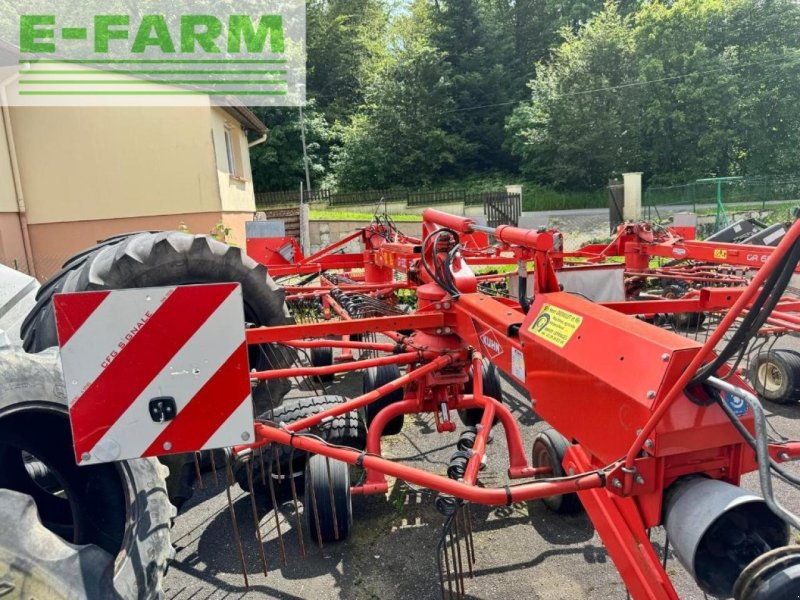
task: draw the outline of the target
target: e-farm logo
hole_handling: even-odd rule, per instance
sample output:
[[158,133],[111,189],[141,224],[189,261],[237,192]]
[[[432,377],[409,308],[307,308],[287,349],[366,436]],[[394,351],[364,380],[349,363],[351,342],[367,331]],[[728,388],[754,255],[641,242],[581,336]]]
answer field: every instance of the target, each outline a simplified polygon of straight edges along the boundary
[[19,8],[16,45],[19,49],[19,76],[15,84],[12,104],[50,104],[121,104],[169,104],[196,104],[221,96],[234,96],[247,105],[291,106],[304,103],[305,63],[305,5],[303,0],[199,0],[190,4],[163,0],[140,0],[137,4],[121,0],[34,3],[29,0]]
[[[227,51],[232,54],[239,53],[244,44],[248,52],[263,53],[268,39],[271,53],[284,53],[283,21],[281,15],[263,15],[259,17],[257,27],[250,15],[230,15],[227,26]],[[55,33],[60,30],[62,40],[87,40],[89,31],[88,27],[63,27],[56,29],[56,15],[20,15],[20,49],[22,53],[56,53]],[[219,42],[223,35],[223,24],[217,17],[208,15],[182,15],[179,20],[179,45],[181,53],[194,53],[199,50],[211,54],[218,54],[222,51]],[[175,54],[177,49],[166,15],[143,15],[130,48],[130,54],[143,54],[148,48],[155,47],[165,55]],[[109,54],[112,40],[130,40],[130,15],[95,15],[93,22],[93,39],[95,54]]]

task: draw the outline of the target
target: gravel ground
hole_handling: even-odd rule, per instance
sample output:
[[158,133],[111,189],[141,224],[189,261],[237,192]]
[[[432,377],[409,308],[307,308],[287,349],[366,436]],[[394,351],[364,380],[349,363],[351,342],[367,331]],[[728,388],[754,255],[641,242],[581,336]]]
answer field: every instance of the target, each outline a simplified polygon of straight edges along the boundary
[[[444,518],[434,510],[432,492],[415,490],[401,482],[392,482],[388,496],[353,497],[354,523],[350,540],[321,548],[311,545],[306,528],[304,548],[307,556],[302,559],[292,502],[282,503],[279,513],[288,564],[282,565],[274,512],[259,507],[260,526],[270,570],[266,577],[261,571],[249,496],[234,485],[231,489],[235,514],[241,531],[247,570],[251,577],[249,590],[243,584],[224,488],[215,486],[212,473],[204,476],[205,490],[198,490],[176,521],[172,536],[178,553],[165,582],[168,599],[332,598],[361,599],[427,599],[440,597],[436,552]],[[535,598],[546,599],[579,598],[605,600],[626,598],[626,591],[604,547],[585,515],[563,516],[551,513],[539,501],[496,508],[472,506],[476,561],[473,578],[465,581],[466,599]],[[432,416],[408,416],[402,433],[384,439],[384,454],[422,468],[443,474],[460,432],[437,435]],[[504,394],[519,421],[527,447],[544,424],[536,420],[526,397],[505,381]],[[770,423],[790,438],[800,438],[800,406],[767,405]],[[503,485],[506,466],[504,437],[499,432],[490,446],[489,469],[480,476],[485,486]],[[686,572],[670,552],[668,571],[682,599],[704,598]],[[789,508],[800,513],[800,496],[781,482],[776,482],[777,497]],[[351,373],[336,382],[337,392],[351,397],[360,391],[360,377]],[[660,528],[651,532],[657,552],[661,552],[665,533]],[[745,487],[758,489],[754,475],[746,477]]]

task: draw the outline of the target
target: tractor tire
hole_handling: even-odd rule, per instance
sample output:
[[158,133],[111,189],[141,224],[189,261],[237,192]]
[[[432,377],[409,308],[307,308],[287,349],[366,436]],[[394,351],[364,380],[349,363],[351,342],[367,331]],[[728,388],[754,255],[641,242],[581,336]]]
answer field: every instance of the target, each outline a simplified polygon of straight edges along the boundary
[[[366,394],[401,377],[400,369],[397,365],[392,364],[371,367],[362,372],[362,392]],[[404,400],[404,389],[400,388],[382,397],[365,407],[366,422],[368,427],[380,411],[388,405]],[[388,421],[381,435],[395,435],[401,432],[404,422],[404,415],[400,415]]]
[[[504,401],[502,389],[497,369],[486,357],[482,362],[482,370],[483,390],[484,394],[493,398],[502,403]],[[483,415],[483,409],[479,408],[473,408],[469,409],[462,409],[458,411],[459,418],[466,427],[475,426],[480,423]],[[470,368],[470,378],[464,388],[464,394],[472,394],[473,388],[472,377],[472,373]],[[499,418],[495,417],[493,423],[497,423]]]
[[[547,466],[552,468],[552,473],[536,476],[536,479],[546,479],[564,476],[562,463],[569,445],[567,439],[553,428],[548,428],[538,434],[535,439],[532,446],[532,458],[531,465],[535,467]],[[548,509],[561,514],[575,514],[582,511],[583,507],[576,492],[542,498],[542,501]]]
[[162,580],[174,552],[170,542],[170,527],[175,511],[167,496],[165,478],[167,469],[151,458],[82,467],[75,464],[65,391],[57,352],[54,348],[35,355],[24,353],[21,348],[6,346],[0,348],[0,592],[10,588],[12,597],[98,598],[150,599],[162,596]]
[[[313,367],[325,367],[333,365],[333,349],[330,347],[316,347],[311,349],[310,354],[310,362]],[[336,374],[328,374],[317,376],[320,382],[333,382]]]
[[[306,452],[278,444],[274,448],[270,445],[264,447],[263,465],[266,469],[270,470],[270,458],[272,458],[271,473],[275,487],[277,497],[279,490],[289,491],[286,475],[294,477],[299,490],[308,457]],[[329,442],[362,450],[366,447],[367,429],[363,420],[357,411],[352,411],[322,423],[306,431]],[[261,415],[258,419],[280,423],[290,423],[334,407],[346,401],[345,397],[334,395],[286,399],[282,405],[267,413]],[[253,458],[253,491],[249,487],[246,465],[240,463],[235,470],[235,476],[240,487],[245,491],[269,498],[269,487],[263,483],[261,473],[262,459],[256,453]]]
[[[180,232],[146,232],[111,239],[66,261],[64,269],[40,291],[40,298],[23,325],[23,346],[27,352],[37,352],[58,344],[51,296],[60,292],[69,293],[76,292],[208,283],[235,282],[241,284],[245,308],[245,321],[257,325],[284,325],[292,322],[284,301],[284,292],[269,277],[265,268],[236,248],[223,243],[208,235],[193,235]],[[181,505],[192,495],[195,473],[189,457],[165,459],[170,469],[168,485],[176,507]],[[259,370],[291,366],[297,356],[284,346],[263,345],[249,347],[250,367]],[[252,392],[256,415],[278,405],[290,388],[290,383],[283,378],[260,383]]]
[[304,511],[307,521],[306,525],[314,543],[329,543],[345,541],[349,535],[353,519],[349,464],[322,455],[314,454],[307,460],[305,477],[306,483],[304,497]]
[[758,353],[751,361],[749,367],[749,377],[754,389],[761,398],[780,404],[791,404],[800,401],[800,353],[790,350],[780,349]]

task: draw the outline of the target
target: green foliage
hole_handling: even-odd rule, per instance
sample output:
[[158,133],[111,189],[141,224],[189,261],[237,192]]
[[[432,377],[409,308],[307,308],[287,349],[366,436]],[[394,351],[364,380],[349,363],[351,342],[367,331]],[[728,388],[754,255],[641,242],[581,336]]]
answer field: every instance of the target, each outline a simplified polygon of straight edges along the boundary
[[365,93],[365,103],[349,124],[340,127],[341,147],[334,151],[334,167],[340,188],[352,190],[386,188],[400,182],[410,187],[424,185],[455,162],[465,145],[459,137],[446,131],[444,113],[454,106],[448,92],[447,75],[448,70],[441,51],[430,45],[429,34],[430,22],[427,4],[421,0],[413,4],[409,13],[398,18],[392,29],[392,52],[380,66],[374,80]]
[[577,34],[569,32],[549,63],[540,64],[537,79],[531,82],[532,100],[520,106],[507,123],[513,152],[522,158],[524,172],[545,184],[581,188],[602,186],[610,175],[626,170],[643,170],[662,182],[686,181],[699,177],[754,173],[762,174],[792,172],[800,166],[800,117],[795,109],[799,94],[800,7],[790,0],[763,2],[756,0],[678,0],[645,3],[634,13],[623,17],[614,3],[608,2],[602,12]]
[[[347,191],[390,188],[448,187],[490,189],[524,179],[526,209],[606,206],[605,193],[581,192],[604,188],[609,178],[625,171],[643,171],[651,184],[674,184],[710,176],[792,174],[800,167],[800,4],[792,0],[354,0],[308,0],[308,106],[305,111],[312,184]],[[268,143],[252,149],[256,190],[298,189],[304,174],[297,109],[257,109],[271,131]]]
[[[267,142],[253,147],[250,152],[255,190],[280,190],[299,189],[300,182],[304,180],[304,169],[299,110],[295,108],[283,108],[253,107],[253,111],[269,128]],[[322,114],[311,100],[304,110],[304,117],[310,170],[313,184],[321,180],[327,172],[328,164],[327,158],[331,135],[330,127]]]
[[508,122],[512,151],[522,159],[522,172],[533,179],[559,187],[586,189],[601,186],[614,169],[626,170],[635,165],[638,148],[630,142],[637,137],[628,135],[634,99],[632,92],[608,93],[595,91],[620,85],[634,78],[636,59],[635,44],[630,19],[620,15],[615,4],[610,3],[579,35],[564,29],[565,43],[556,50],[551,63],[540,65],[537,78],[530,83],[533,101],[517,108]]

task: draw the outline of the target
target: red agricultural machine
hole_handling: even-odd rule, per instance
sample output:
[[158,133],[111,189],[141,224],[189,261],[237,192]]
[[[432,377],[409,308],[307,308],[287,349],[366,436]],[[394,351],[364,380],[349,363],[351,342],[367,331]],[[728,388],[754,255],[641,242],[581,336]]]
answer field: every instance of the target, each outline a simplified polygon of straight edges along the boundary
[[[769,442],[764,411],[737,367],[754,336],[766,328],[795,321],[786,317],[799,307],[783,295],[800,259],[800,223],[795,223],[778,246],[756,260],[757,271],[719,281],[719,271],[694,267],[679,274],[692,290],[679,299],[649,298],[630,301],[632,279],[677,279],[668,271],[650,272],[649,256],[660,256],[663,241],[642,239],[643,231],[622,229],[615,248],[590,248],[569,256],[557,231],[482,227],[470,219],[426,210],[421,240],[405,236],[386,218],[351,236],[364,244],[361,254],[337,254],[349,239],[293,264],[271,269],[271,277],[280,278],[294,319],[268,323],[252,318],[257,311],[244,284],[194,285],[76,293],[64,288],[53,297],[77,462],[82,465],[227,447],[226,474],[254,492],[260,483],[275,503],[276,494],[304,495],[304,520],[297,529],[319,544],[345,540],[353,522],[351,495],[387,493],[387,476],[439,492],[435,505],[447,520],[438,553],[443,596],[461,597],[475,557],[469,504],[506,505],[539,498],[557,512],[585,509],[633,598],[678,598],[661,558],[649,540],[649,529],[664,525],[675,553],[705,594],[748,600],[796,598],[800,593],[800,547],[788,545],[790,528],[800,529],[800,521],[774,498],[773,476],[798,486],[800,479],[781,465],[800,456],[800,441]],[[462,431],[445,473],[435,473],[393,461],[382,454],[381,436],[399,432],[405,414],[432,413],[438,432]],[[289,404],[276,390],[288,381],[321,381],[346,371],[363,371],[364,393],[351,399],[324,394]],[[518,423],[503,401],[497,370],[528,391],[534,412],[551,426],[526,450]],[[721,315],[702,342],[654,325],[655,314],[712,313]],[[508,448],[506,485],[486,487],[480,472],[499,428]],[[743,474],[757,470],[763,498],[739,488]],[[516,298],[509,295],[508,273],[484,271],[511,264],[516,268]],[[634,263],[594,265],[613,253]],[[581,292],[570,288],[584,276],[595,282]],[[268,402],[257,398],[266,385]],[[591,298],[590,287],[606,298]]]

